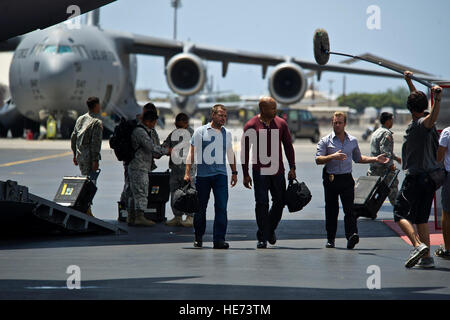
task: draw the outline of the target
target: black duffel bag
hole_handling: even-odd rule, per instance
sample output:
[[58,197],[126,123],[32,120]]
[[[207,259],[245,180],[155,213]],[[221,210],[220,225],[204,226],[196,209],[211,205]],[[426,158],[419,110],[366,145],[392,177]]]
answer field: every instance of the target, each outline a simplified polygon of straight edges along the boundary
[[304,182],[299,183],[296,178],[295,180],[289,180],[289,184],[286,191],[285,197],[285,201],[288,208],[289,212],[296,212],[301,210],[312,200],[312,196],[310,191]]
[[187,182],[185,186],[176,190],[174,193],[174,208],[182,212],[189,213],[194,213],[198,212],[199,208],[198,192],[191,184],[190,182]]

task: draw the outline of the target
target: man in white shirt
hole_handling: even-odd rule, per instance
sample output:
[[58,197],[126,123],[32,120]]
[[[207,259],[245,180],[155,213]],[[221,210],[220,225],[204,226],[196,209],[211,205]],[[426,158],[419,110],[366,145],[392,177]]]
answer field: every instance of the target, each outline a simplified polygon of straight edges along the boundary
[[437,153],[437,161],[440,162],[444,159],[444,164],[447,176],[441,190],[442,208],[442,221],[441,219],[443,237],[444,241],[444,246],[439,248],[435,251],[435,255],[446,259],[450,259],[450,173],[449,175],[450,169],[450,126],[442,130],[439,141],[439,145]]

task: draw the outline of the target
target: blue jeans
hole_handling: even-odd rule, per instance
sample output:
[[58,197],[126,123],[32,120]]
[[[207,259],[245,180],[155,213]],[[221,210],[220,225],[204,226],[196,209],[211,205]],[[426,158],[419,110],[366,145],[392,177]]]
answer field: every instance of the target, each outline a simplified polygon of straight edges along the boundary
[[227,210],[228,192],[227,175],[217,175],[206,177],[196,177],[196,189],[198,193],[199,201],[199,212],[194,215],[194,226],[196,239],[201,239],[205,233],[206,225],[206,212],[211,190],[213,189],[215,214],[213,232],[213,241],[218,242],[225,241],[225,238],[227,226]]

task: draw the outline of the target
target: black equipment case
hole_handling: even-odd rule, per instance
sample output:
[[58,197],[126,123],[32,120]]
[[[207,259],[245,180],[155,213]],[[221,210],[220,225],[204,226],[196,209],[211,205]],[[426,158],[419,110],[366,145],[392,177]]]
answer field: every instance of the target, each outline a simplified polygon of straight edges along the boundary
[[53,201],[61,205],[69,207],[81,212],[86,213],[88,209],[91,204],[97,190],[97,188],[95,184],[92,180],[85,176],[65,176],[62,181],[56,194]]
[[390,187],[399,174],[400,170],[397,169],[391,181],[388,181],[389,170],[384,177],[376,176],[363,176],[359,177],[355,185],[355,194],[353,208],[353,214],[357,217],[363,217],[375,219],[379,210],[390,192]]
[[165,212],[165,207],[166,203],[169,199],[170,195],[170,187],[169,185],[170,173],[168,169],[166,172],[151,172],[149,175],[149,189],[147,210],[145,210],[144,214],[146,218],[152,220],[156,222],[162,222],[166,221]]

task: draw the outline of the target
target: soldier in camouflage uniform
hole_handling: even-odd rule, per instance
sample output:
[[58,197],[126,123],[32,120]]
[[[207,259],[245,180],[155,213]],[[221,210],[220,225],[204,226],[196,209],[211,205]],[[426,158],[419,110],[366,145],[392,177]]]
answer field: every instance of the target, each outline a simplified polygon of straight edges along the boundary
[[[166,222],[166,225],[171,226],[176,226],[193,227],[193,214],[180,211],[174,208],[174,194],[177,189],[184,187],[186,183],[184,180],[187,152],[189,149],[189,143],[194,131],[189,125],[189,117],[184,113],[179,113],[175,119],[175,123],[176,129],[170,133],[164,142],[162,146],[173,148],[181,142],[185,142],[187,149],[185,150],[181,149],[172,154],[169,161],[169,168],[171,169],[170,178],[171,207],[174,215],[174,218]],[[195,178],[196,172],[196,166],[193,164],[191,171],[191,176]],[[186,216],[186,221],[181,220],[184,213]]]
[[[121,195],[120,202],[119,206],[120,210],[126,210],[127,212],[131,211],[130,208],[134,208],[132,192],[131,191],[129,182],[127,165],[124,162],[124,187]],[[135,122],[137,123],[142,119],[143,115],[146,111],[152,111],[157,113],[157,109],[153,103],[148,103],[143,106],[142,113],[136,116]],[[150,136],[155,146],[160,146],[160,142],[158,134],[155,128],[150,128]],[[157,167],[155,163],[154,159],[159,159],[163,154],[153,150],[153,154],[151,166],[151,171],[155,170]]]
[[143,119],[138,121],[138,127],[132,132],[131,141],[133,149],[136,150],[133,160],[132,159],[128,166],[128,175],[130,186],[134,201],[134,210],[130,210],[127,221],[130,226],[138,225],[151,226],[155,224],[155,222],[145,219],[144,214],[144,210],[147,209],[148,201],[149,177],[154,152],[161,154],[169,154],[170,149],[155,145],[150,136],[150,129],[154,127],[158,118],[157,113],[150,111],[146,111],[142,117]]
[[[91,97],[87,99],[88,112],[78,118],[71,136],[71,148],[73,152],[73,163],[80,168],[81,174],[88,176],[92,173],[97,171],[99,167],[99,161],[101,158],[101,149],[103,130],[102,122],[99,118],[99,116],[101,109],[98,97]],[[91,208],[89,207],[87,214],[92,215]]]
[[[384,164],[375,163],[371,163],[367,175],[370,176],[379,176],[383,177],[389,168],[390,171],[388,177],[388,181],[391,181],[395,173],[395,166],[393,162],[394,158],[401,165],[401,158],[394,154],[394,145],[393,132],[390,130],[393,125],[393,114],[388,112],[383,112],[380,116],[380,123],[383,125],[373,133],[371,139],[371,156],[376,156],[383,154],[390,159],[388,163]],[[398,192],[398,179],[396,178],[392,184],[390,190],[388,197],[391,204],[393,206]]]

